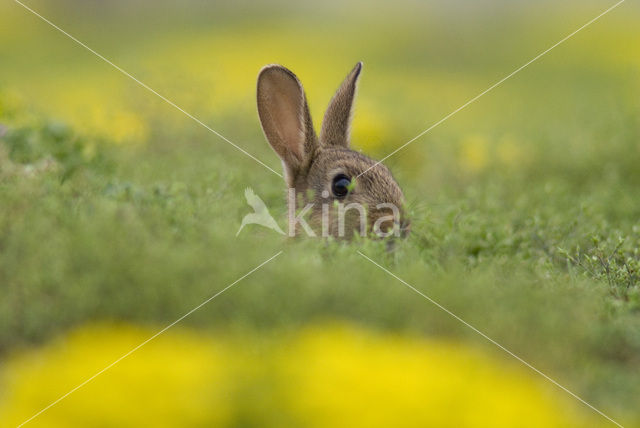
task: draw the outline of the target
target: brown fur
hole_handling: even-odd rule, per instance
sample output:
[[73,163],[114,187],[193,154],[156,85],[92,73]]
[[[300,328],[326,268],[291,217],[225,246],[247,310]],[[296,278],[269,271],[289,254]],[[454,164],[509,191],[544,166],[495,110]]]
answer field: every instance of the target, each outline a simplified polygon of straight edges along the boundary
[[[392,203],[402,210],[404,199],[402,192],[389,170],[382,164],[377,165],[356,179],[354,187],[346,197],[339,199],[334,196],[331,190],[333,178],[338,174],[344,174],[353,179],[375,164],[373,160],[358,152],[349,149],[350,128],[355,97],[362,64],[358,63],[345,79],[331,101],[324,117],[319,140],[315,133],[302,84],[291,71],[280,65],[270,65],[263,68],[258,75],[257,94],[258,111],[264,133],[271,146],[282,160],[287,184],[290,188],[295,188],[297,195],[302,195],[301,201],[303,206],[310,202],[314,202],[310,224],[319,235],[323,203],[332,206],[329,217],[329,235],[338,236],[337,210],[333,202],[338,199],[343,204],[358,203],[367,208],[369,230],[380,216],[390,215],[390,209],[377,210],[376,205],[383,203]],[[359,229],[360,221],[358,213],[354,211],[347,211],[345,229],[348,236]],[[401,218],[395,220],[405,229],[407,223],[401,210]],[[323,198],[323,190],[328,196]],[[386,224],[383,229],[392,225]]]

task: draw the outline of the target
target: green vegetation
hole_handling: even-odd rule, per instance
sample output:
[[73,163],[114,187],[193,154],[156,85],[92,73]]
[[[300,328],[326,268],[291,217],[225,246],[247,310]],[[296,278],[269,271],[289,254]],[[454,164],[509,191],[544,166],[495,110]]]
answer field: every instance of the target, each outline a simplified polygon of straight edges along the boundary
[[[281,221],[286,212],[283,182],[276,176],[15,5],[0,5],[1,37],[0,48],[0,216],[0,358],[32,345],[40,344],[90,321],[121,321],[164,327],[283,248],[285,253],[182,322],[204,330],[285,332],[327,320],[347,321],[371,329],[446,338],[483,347],[502,356],[500,350],[357,254],[359,250],[623,424],[639,422],[640,362],[640,109],[638,9],[626,3],[387,161],[404,190],[412,216],[412,233],[389,252],[382,242],[360,240],[349,244],[303,239],[290,240],[253,225],[234,235],[248,209],[242,192],[251,186]],[[290,10],[278,26],[224,7],[217,26],[182,14],[172,26],[154,14],[134,32],[116,7],[93,31],[81,19],[97,20],[81,8],[68,17],[44,4],[37,4],[51,19],[277,170],[278,162],[261,135],[253,101],[254,78],[262,64],[279,61],[296,71],[306,86],[316,122],[339,80],[358,59],[366,61],[354,123],[353,146],[381,158],[609,6],[587,4],[572,10],[552,10],[550,18],[522,7],[499,14],[457,21],[455,13],[418,5],[428,25],[407,11],[388,11],[387,19],[326,6],[311,21],[306,10]],[[324,15],[333,17],[326,29],[319,23]],[[124,28],[106,37],[105,28]]]

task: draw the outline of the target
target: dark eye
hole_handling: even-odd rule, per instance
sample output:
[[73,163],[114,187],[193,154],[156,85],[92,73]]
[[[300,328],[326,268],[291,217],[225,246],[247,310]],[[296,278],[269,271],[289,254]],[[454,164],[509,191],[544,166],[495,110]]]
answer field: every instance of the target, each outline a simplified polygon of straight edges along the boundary
[[333,178],[332,189],[333,194],[337,197],[341,198],[346,196],[349,192],[351,184],[351,179],[347,176],[343,174],[338,174]]

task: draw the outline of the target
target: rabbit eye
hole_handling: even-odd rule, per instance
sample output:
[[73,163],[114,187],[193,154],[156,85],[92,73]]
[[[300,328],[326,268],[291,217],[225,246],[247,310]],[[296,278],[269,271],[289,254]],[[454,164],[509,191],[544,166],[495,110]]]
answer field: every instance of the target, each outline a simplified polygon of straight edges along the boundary
[[347,176],[343,174],[337,174],[333,179],[332,187],[332,191],[335,196],[340,198],[344,197],[348,194],[351,187],[351,179]]

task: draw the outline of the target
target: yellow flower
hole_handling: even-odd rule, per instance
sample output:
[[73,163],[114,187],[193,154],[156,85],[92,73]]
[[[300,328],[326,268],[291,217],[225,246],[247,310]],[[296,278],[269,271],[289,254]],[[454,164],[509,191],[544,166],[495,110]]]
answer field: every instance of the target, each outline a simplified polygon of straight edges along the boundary
[[[100,426],[104,427],[173,426],[350,427],[542,427],[598,426],[600,419],[585,419],[571,400],[552,386],[515,363],[511,364],[459,343],[369,332],[345,325],[328,323],[305,329],[289,336],[248,334],[240,340],[176,329],[157,337],[29,422],[34,427]],[[154,331],[121,325],[87,327],[39,350],[15,357],[6,364],[2,374],[4,392],[0,406],[1,426],[16,426],[152,336]]]
[[473,135],[464,139],[461,144],[461,162],[464,167],[471,172],[478,172],[485,168],[489,160],[488,147],[488,142],[484,137],[477,135]]
[[353,122],[352,139],[358,148],[362,148],[366,152],[375,151],[386,145],[397,142],[391,140],[391,126],[388,120],[374,105],[362,101],[357,101],[356,104],[354,121]]
[[551,392],[518,369],[500,363],[477,351],[458,344],[435,340],[421,341],[392,336],[379,336],[338,326],[328,327],[324,326],[307,331],[288,349],[281,353],[285,395],[296,416],[306,427],[390,427],[510,427],[564,427],[575,426],[570,419],[565,402],[558,402]]
[[[93,380],[29,423],[32,427],[102,426],[106,427],[137,426],[228,426],[231,416],[225,388],[234,382],[228,378],[230,362],[226,360],[227,353],[220,345],[186,331],[162,335]],[[4,406],[0,406],[1,426],[16,426],[151,336],[151,331],[125,326],[95,326],[77,331],[63,341],[56,342],[39,351],[14,360],[4,370]]]

